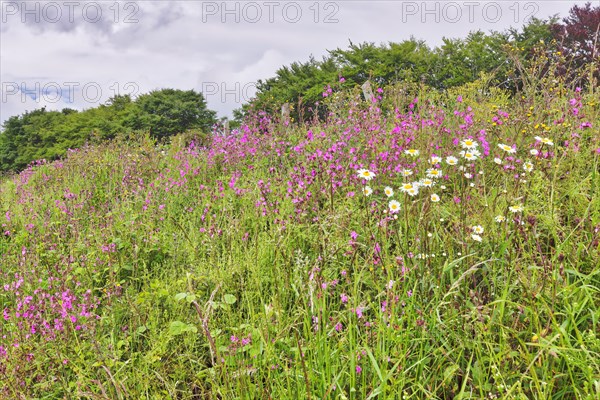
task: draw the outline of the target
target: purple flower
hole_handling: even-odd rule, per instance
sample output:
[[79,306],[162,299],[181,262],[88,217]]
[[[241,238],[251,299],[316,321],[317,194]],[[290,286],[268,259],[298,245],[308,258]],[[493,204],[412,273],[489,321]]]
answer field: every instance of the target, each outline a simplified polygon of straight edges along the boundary
[[363,316],[362,309],[361,307],[357,307],[355,311],[358,318],[361,319]]

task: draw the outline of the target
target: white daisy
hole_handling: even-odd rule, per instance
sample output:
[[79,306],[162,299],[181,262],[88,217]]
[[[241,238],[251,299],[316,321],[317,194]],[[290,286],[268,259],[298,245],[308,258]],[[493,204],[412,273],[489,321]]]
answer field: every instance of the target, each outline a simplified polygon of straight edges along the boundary
[[415,182],[411,183],[407,183],[403,184],[400,188],[401,191],[408,194],[412,196],[414,196],[418,194],[418,184]]
[[432,178],[440,178],[442,175],[442,171],[437,169],[431,168],[432,169],[427,169],[426,172],[427,177]]
[[509,210],[514,213],[522,212],[524,209],[524,208],[521,204],[517,204],[509,207]]
[[401,206],[399,202],[396,200],[391,200],[389,203],[389,209],[391,213],[395,213],[399,211],[400,211]]
[[359,178],[366,179],[364,180],[369,181],[372,179],[376,176],[373,172],[367,169],[359,169],[357,172]]
[[472,226],[471,230],[472,228],[473,233],[478,234],[482,234],[484,232],[484,228],[483,227],[479,225],[474,225],[476,226]]
[[481,154],[478,150],[474,149],[473,150],[469,150],[463,151],[460,152],[460,155],[466,159],[472,161],[472,160],[476,160],[480,155]]
[[420,186],[427,187],[431,187],[436,184],[435,183],[432,179],[428,178],[423,178],[419,183]]
[[498,144],[498,148],[499,147],[506,152],[512,154],[516,153],[516,148],[509,146],[505,144]]
[[458,163],[458,159],[456,157],[452,156],[448,156],[447,158],[446,156],[446,163],[450,165],[456,165]]
[[535,138],[536,140],[541,142],[549,146],[553,146],[554,144],[552,140],[548,138],[544,138],[537,136]]
[[470,139],[466,139],[460,142],[461,146],[465,149],[473,149],[477,148],[478,144],[475,140]]

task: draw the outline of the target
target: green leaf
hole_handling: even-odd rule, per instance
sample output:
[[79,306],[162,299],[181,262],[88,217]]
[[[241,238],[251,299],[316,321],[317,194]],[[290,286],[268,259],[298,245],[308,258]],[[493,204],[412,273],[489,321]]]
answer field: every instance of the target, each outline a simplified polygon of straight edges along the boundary
[[170,324],[169,329],[169,333],[175,336],[188,332],[196,333],[198,332],[197,327],[191,324],[187,324],[183,322],[179,321],[172,321]]
[[185,298],[187,297],[188,293],[182,292],[183,293],[179,293],[175,295],[175,299],[176,301],[180,301]]
[[186,332],[187,326],[187,324],[183,322],[179,321],[172,321],[170,324],[169,329],[169,333],[176,336]]
[[224,298],[225,303],[230,304],[230,305],[234,304],[237,300],[235,296],[230,294],[226,294],[225,293]]
[[444,382],[450,381],[454,376],[459,369],[459,366],[455,364],[452,364],[446,368],[443,375],[444,375]]
[[196,300],[196,296],[192,294],[188,294],[186,297],[186,301],[191,304],[193,302]]

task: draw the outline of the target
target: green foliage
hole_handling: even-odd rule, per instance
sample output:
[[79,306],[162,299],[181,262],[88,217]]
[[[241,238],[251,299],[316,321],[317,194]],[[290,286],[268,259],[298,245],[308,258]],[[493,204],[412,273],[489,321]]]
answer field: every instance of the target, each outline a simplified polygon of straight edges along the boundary
[[173,89],[162,89],[139,96],[135,103],[136,110],[130,123],[134,129],[149,131],[152,137],[162,139],[192,129],[198,129],[210,132],[212,126],[216,121],[216,112],[207,109],[203,95],[192,90],[185,91]]
[[31,161],[44,159],[51,160],[64,156],[68,149],[76,149],[86,143],[96,143],[121,136],[125,137],[138,131],[147,132],[154,138],[162,140],[186,131],[210,132],[212,124],[216,122],[216,112],[206,109],[206,104],[203,95],[192,90],[186,91],[170,89],[164,89],[142,95],[134,101],[127,95],[113,97],[106,104],[79,112],[65,108],[62,112],[48,111],[44,108],[9,118],[3,125],[4,130],[0,135],[0,171],[18,171],[24,169]]
[[[474,81],[483,73],[490,75],[490,83],[515,94],[521,87],[522,71],[539,56],[540,48],[547,50],[556,48],[556,35],[550,30],[557,18],[545,20],[533,18],[520,29],[512,28],[504,32],[472,32],[464,39],[444,38],[442,46],[431,48],[424,42],[413,38],[401,42],[377,45],[373,43],[355,44],[351,42],[347,50],[333,49],[321,62],[312,58],[306,63],[297,62],[279,69],[274,77],[258,83],[256,98],[237,113],[247,113],[263,110],[275,115],[283,103],[290,103],[295,106],[292,113],[294,120],[305,121],[317,116],[323,119],[327,114],[327,109],[319,105],[328,86],[343,89],[361,85],[369,78],[377,88],[399,82],[423,83],[433,90],[442,91]],[[521,70],[515,68],[514,53],[519,50],[519,62],[523,63]],[[339,82],[340,77],[345,79],[344,83]]]

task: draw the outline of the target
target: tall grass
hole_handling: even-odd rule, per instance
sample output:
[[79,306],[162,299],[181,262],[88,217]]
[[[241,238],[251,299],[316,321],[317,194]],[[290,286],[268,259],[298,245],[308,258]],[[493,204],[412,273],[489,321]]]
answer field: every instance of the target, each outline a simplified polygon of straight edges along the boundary
[[[231,136],[216,136],[204,147],[181,141],[170,146],[157,146],[145,137],[135,141],[119,141],[72,151],[65,160],[32,166],[1,184],[0,289],[0,391],[2,398],[177,399],[456,399],[477,398],[596,399],[600,397],[600,194],[599,100],[586,90],[573,90],[561,84],[552,91],[530,91],[515,99],[487,86],[483,80],[443,95],[423,88],[382,88],[378,101],[365,105],[355,93],[334,91],[326,100],[332,111],[327,121],[305,126],[283,126],[272,115],[257,115]],[[476,142],[480,155],[472,160],[465,159],[466,138]],[[415,197],[400,190],[403,184],[420,181]],[[428,168],[442,171],[431,188],[425,180]],[[369,181],[357,175],[362,168],[376,175]],[[391,199],[401,203],[398,213],[389,209]],[[395,193],[389,198],[383,191],[388,185]]]

